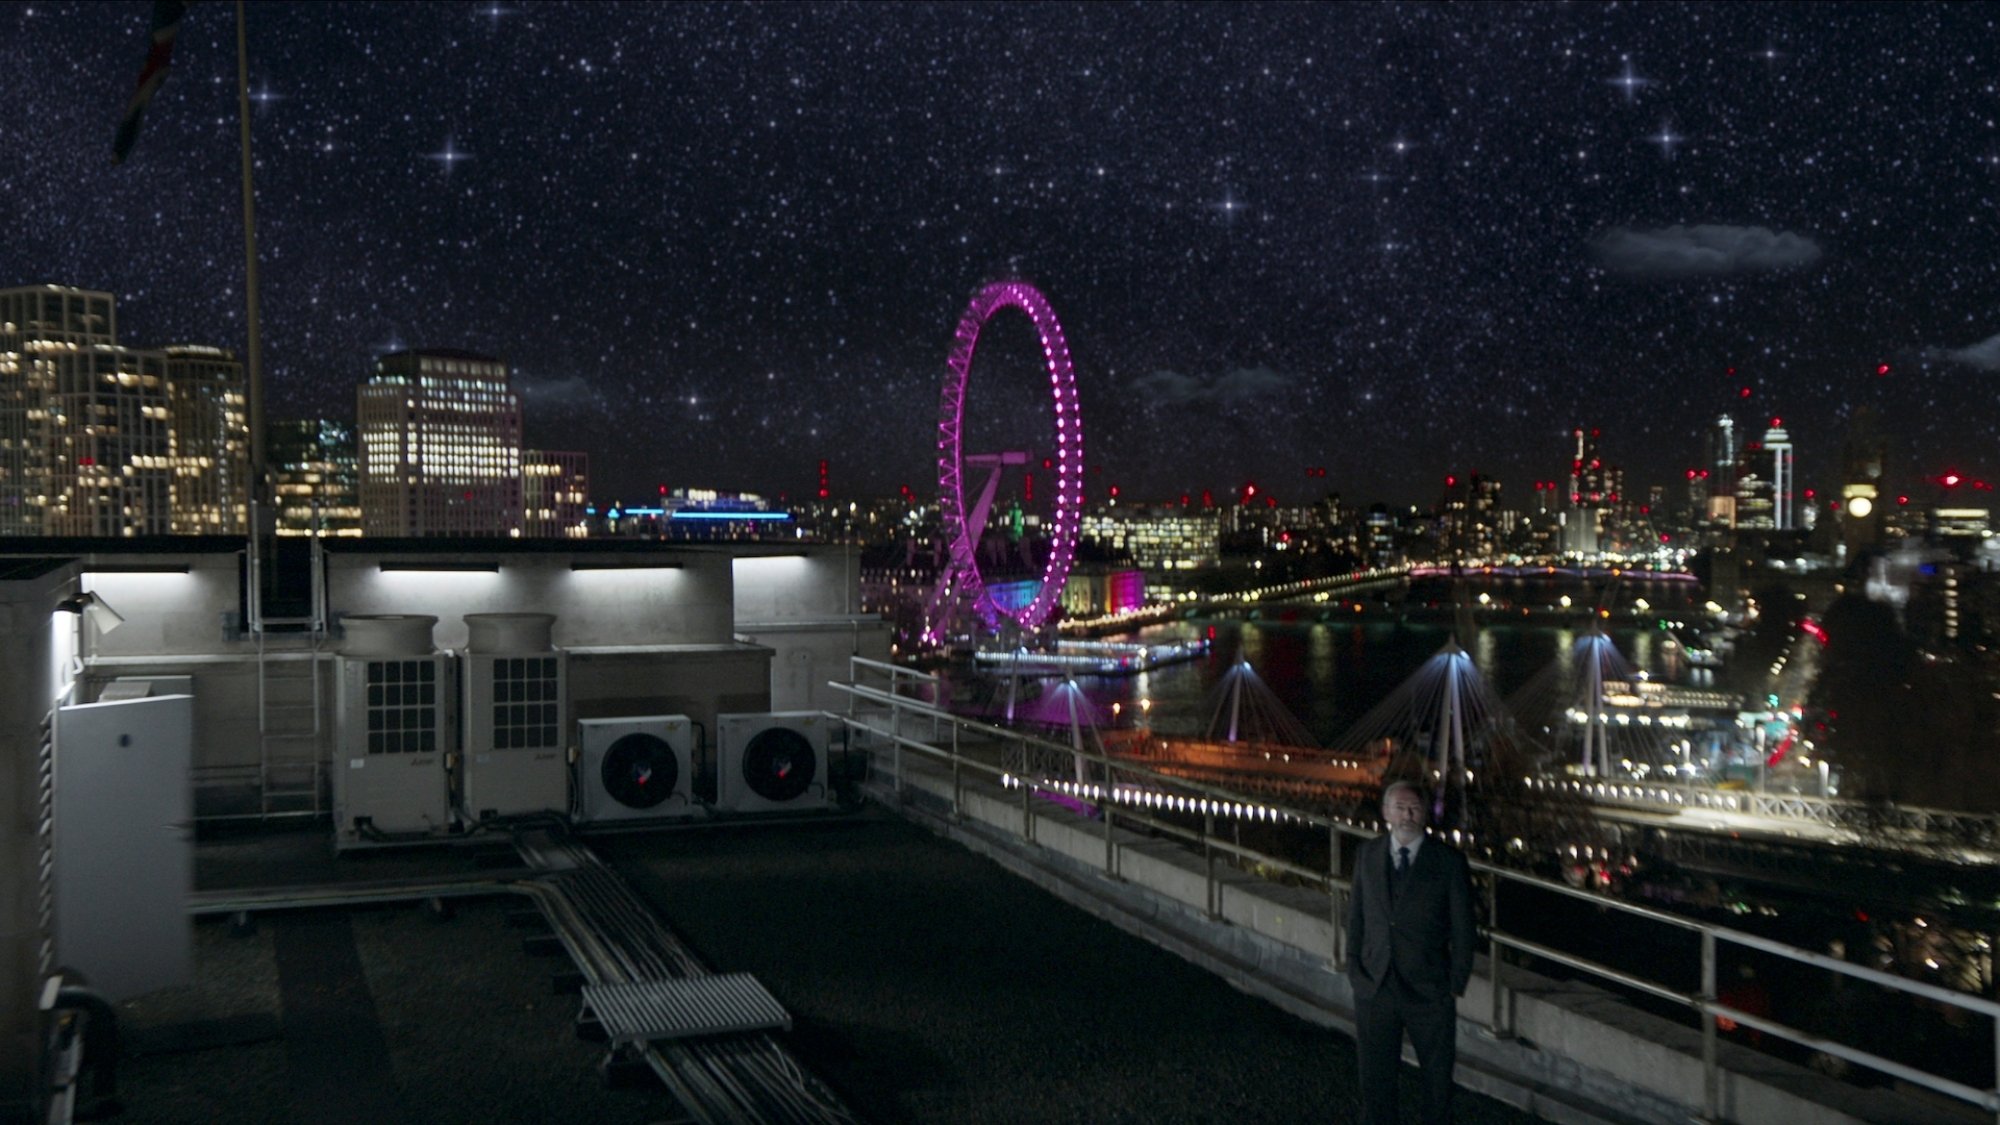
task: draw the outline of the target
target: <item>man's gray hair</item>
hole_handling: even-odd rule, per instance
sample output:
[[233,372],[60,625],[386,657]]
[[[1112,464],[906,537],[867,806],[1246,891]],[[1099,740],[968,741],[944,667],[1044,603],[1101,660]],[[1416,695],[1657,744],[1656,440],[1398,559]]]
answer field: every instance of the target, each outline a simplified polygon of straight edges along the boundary
[[1416,783],[1408,780],[1397,780],[1386,785],[1382,791],[1381,800],[1385,806],[1392,794],[1399,790],[1408,790],[1419,799],[1419,802],[1427,805],[1426,794]]

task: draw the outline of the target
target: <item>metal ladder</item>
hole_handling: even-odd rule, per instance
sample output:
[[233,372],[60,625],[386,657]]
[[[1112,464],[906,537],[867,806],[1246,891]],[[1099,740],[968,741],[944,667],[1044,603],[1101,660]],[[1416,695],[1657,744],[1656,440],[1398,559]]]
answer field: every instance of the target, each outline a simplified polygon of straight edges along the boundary
[[260,813],[265,816],[286,813],[317,815],[325,810],[321,761],[323,694],[318,664],[325,632],[310,618],[267,618],[258,632],[259,778]]
[[320,661],[327,635],[321,542],[317,535],[310,538],[310,612],[304,616],[268,617],[263,612],[264,571],[263,536],[251,537],[248,622],[257,644],[259,760],[258,767],[259,812],[261,816],[318,815],[328,810],[323,764],[324,698]]

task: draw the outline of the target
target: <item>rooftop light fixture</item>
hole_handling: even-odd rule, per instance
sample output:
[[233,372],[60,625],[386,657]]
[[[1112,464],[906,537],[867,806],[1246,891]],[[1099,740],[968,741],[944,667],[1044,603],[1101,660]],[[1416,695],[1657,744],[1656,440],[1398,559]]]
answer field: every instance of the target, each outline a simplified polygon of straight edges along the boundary
[[617,559],[572,561],[569,565],[570,571],[637,570],[676,570],[684,568],[685,564],[679,561],[667,561]]
[[123,625],[125,618],[112,608],[96,593],[84,592],[65,599],[57,604],[55,611],[79,614],[96,626],[100,634],[108,634]]
[[499,573],[500,565],[496,562],[429,561],[383,561],[378,565],[381,572],[472,572]]

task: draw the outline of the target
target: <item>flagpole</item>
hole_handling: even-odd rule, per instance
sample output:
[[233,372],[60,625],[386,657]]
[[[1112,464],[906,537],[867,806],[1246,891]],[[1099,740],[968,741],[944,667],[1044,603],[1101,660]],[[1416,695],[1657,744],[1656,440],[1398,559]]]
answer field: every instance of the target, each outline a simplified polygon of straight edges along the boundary
[[254,537],[261,536],[267,495],[264,396],[261,362],[258,265],[255,224],[250,106],[247,83],[246,0],[235,0],[243,222],[246,268],[247,356],[247,404],[250,466],[248,515],[252,524],[247,530]]

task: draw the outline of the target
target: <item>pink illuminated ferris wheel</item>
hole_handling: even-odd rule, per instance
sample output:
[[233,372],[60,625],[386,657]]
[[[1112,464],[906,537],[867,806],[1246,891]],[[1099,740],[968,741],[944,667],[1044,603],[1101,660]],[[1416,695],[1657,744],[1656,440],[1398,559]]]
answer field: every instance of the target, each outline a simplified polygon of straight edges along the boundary
[[[941,396],[937,446],[939,501],[942,534],[949,540],[949,555],[930,604],[928,619],[931,640],[941,639],[953,615],[968,607],[993,629],[1007,617],[1032,634],[1055,614],[1071,567],[1079,528],[1083,483],[1082,430],[1071,360],[1062,330],[1044,295],[1026,282],[1005,281],[989,284],[974,297],[958,325]],[[1031,321],[1039,339],[1053,402],[1055,495],[1049,548],[1037,587],[1025,604],[1001,604],[987,588],[978,566],[977,551],[1004,467],[1028,465],[1028,452],[968,453],[962,447],[965,392],[980,332],[995,313],[1009,307],[1021,310]],[[969,509],[966,502],[965,481],[967,468],[988,470],[980,492]]]

